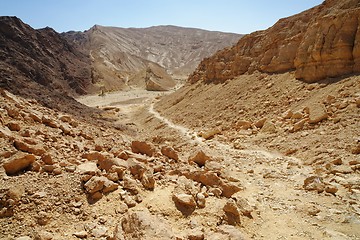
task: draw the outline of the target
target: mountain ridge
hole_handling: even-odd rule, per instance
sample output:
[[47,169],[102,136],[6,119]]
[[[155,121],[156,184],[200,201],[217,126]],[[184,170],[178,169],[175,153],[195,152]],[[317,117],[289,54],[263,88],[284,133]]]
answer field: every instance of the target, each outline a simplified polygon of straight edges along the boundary
[[153,62],[160,65],[166,71],[175,78],[186,78],[196,67],[199,62],[205,57],[212,55],[217,51],[236,43],[243,36],[238,34],[224,33],[217,31],[210,31],[194,28],[187,28],[171,25],[154,26],[146,28],[128,28],[110,27],[95,25],[87,31],[81,32],[70,32],[62,34],[71,42],[77,45],[79,50],[90,54],[92,62],[93,81],[109,90],[120,90],[126,88],[126,78],[130,77],[147,68],[149,63]]

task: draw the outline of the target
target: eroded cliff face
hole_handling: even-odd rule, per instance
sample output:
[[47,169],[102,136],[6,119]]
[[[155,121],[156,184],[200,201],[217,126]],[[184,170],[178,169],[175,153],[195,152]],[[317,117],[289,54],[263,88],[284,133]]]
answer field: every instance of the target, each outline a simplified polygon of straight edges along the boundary
[[198,81],[211,82],[222,82],[245,73],[252,73],[256,71],[271,73],[279,73],[295,70],[296,78],[309,82],[314,82],[329,77],[333,77],[360,72],[360,17],[360,0],[343,0],[337,1],[329,0],[316,7],[291,17],[279,20],[274,26],[264,31],[255,32],[242,38],[234,47],[222,50],[213,56],[202,61],[194,73],[189,77],[189,81],[193,83]]

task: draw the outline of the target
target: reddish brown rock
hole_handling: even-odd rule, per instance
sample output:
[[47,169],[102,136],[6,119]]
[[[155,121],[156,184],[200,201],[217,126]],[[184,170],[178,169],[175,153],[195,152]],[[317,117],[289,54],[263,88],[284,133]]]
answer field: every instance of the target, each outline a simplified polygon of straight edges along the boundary
[[145,142],[139,141],[133,141],[131,145],[132,152],[137,153],[145,154],[146,155],[150,157],[152,157],[155,153],[155,147],[150,144]]
[[20,131],[21,129],[20,125],[18,124],[20,123],[13,122],[9,122],[7,125],[8,128],[12,131]]
[[163,146],[161,149],[161,153],[165,156],[176,161],[180,160],[179,159],[177,152],[172,148],[167,146]]
[[26,142],[18,139],[14,141],[14,144],[15,148],[21,151],[31,153],[40,156],[46,152],[44,148],[40,146],[36,145],[32,145],[25,143]]
[[3,164],[3,166],[5,170],[8,175],[12,175],[17,173],[20,172],[20,171],[30,167],[31,165],[35,160],[36,159],[34,155],[32,154],[19,153],[6,160]]
[[195,163],[201,167],[205,165],[205,162],[211,159],[210,157],[205,154],[201,149],[200,151],[198,151],[195,155],[190,157],[188,160],[189,164],[190,163],[194,162]]

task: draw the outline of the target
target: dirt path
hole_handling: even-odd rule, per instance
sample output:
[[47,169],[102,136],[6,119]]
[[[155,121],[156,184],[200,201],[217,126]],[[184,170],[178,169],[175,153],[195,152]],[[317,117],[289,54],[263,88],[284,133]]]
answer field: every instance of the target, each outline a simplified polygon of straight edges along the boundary
[[[242,185],[241,196],[247,200],[254,210],[253,219],[245,219],[240,228],[255,239],[350,239],[359,239],[360,230],[354,230],[358,225],[357,218],[349,213],[341,200],[330,194],[320,195],[315,192],[306,192],[302,186],[305,179],[313,174],[312,166],[305,166],[302,160],[297,158],[284,156],[279,153],[267,151],[266,149],[258,149],[254,146],[247,149],[235,149],[231,143],[224,143],[214,139],[206,140],[198,136],[196,132],[172,122],[154,109],[155,100],[159,93],[135,91],[136,92],[118,93],[110,94],[104,97],[94,96],[84,97],[78,101],[92,106],[115,106],[120,108],[120,114],[126,115],[129,120],[142,127],[143,131],[150,136],[156,136],[161,129],[161,134],[167,133],[177,139],[181,138],[189,147],[187,148],[189,152],[196,148],[200,148],[220,160],[221,168],[221,173],[224,177]],[[160,203],[166,199],[171,200],[171,191],[177,185],[173,183],[166,187],[157,189],[146,197],[141,206],[150,206],[155,212],[159,213],[170,211],[170,204],[159,204],[157,198],[161,197]],[[190,219],[198,219],[201,214],[207,215],[208,224],[217,225],[216,213],[210,214],[214,209],[206,208],[207,212],[195,214]],[[219,204],[222,200],[214,197],[208,199],[207,205],[212,206]],[[181,229],[180,224],[187,224],[178,220],[176,216],[173,223],[173,227]],[[137,114],[145,116],[143,121],[138,119]],[[153,121],[153,126],[149,125],[149,119]]]

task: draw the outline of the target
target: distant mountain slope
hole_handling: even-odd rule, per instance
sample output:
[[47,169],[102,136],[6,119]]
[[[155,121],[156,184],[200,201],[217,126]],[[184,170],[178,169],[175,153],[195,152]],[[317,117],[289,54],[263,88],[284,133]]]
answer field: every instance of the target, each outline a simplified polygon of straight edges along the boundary
[[291,17],[279,20],[274,26],[266,30],[253,33],[244,37],[233,48],[222,50],[213,56],[202,61],[195,72],[190,77],[190,82],[204,81],[209,82],[222,82],[245,73],[250,73],[257,71],[272,73],[279,73],[295,70],[296,78],[309,82],[314,82],[329,77],[337,77],[345,74],[360,73],[360,0],[326,0],[323,4]]
[[161,26],[146,28],[127,28],[105,27],[96,25],[84,33],[76,32],[70,32],[64,34],[70,41],[76,43],[79,49],[90,54],[92,59],[93,75],[94,81],[108,89],[121,89],[126,87],[126,79],[146,69],[150,63],[155,63],[161,66],[171,75],[176,78],[185,78],[193,71],[203,58],[210,56],[219,50],[234,44],[240,39],[241,35],[237,34],[207,31],[198,29],[177,27],[175,26]]

